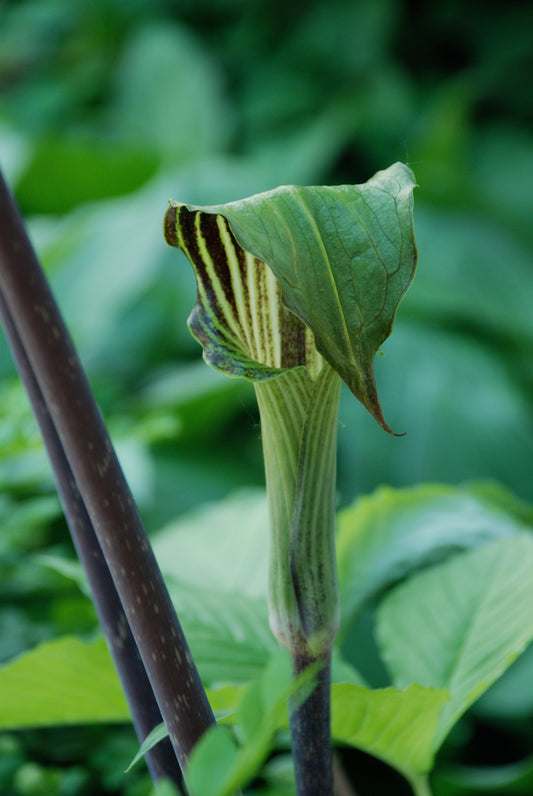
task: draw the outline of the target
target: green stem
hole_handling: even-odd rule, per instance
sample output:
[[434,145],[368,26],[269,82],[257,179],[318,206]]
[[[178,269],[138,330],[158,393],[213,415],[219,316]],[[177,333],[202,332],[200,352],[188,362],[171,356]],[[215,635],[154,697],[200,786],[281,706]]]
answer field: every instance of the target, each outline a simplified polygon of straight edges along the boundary
[[330,725],[330,665],[331,651],[338,627],[338,592],[335,551],[336,432],[341,379],[325,362],[315,379],[304,367],[294,369],[276,379],[255,384],[261,419],[267,488],[271,518],[272,537],[270,567],[270,625],[280,644],[290,651],[296,676],[317,661],[323,662],[314,691],[296,708],[292,704],[291,727],[298,796],[327,796],[332,793]]
[[338,629],[339,605],[335,549],[336,426],[341,380],[325,362],[316,380],[312,379],[304,368],[298,368],[270,381],[255,383],[255,387],[260,413],[267,488],[271,522],[270,579],[269,603],[271,629],[281,645],[290,650],[294,658],[303,654],[313,657],[330,651]]
[[432,792],[430,788],[428,779],[426,775],[419,775],[421,776],[410,777],[409,779],[413,792],[414,796],[432,796]]

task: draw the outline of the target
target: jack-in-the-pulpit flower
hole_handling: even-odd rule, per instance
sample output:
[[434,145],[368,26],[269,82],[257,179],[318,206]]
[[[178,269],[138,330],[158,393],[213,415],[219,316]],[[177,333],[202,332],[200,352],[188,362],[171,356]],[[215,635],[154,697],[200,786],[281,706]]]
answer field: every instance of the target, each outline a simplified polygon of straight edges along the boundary
[[272,529],[270,580],[270,624],[280,643],[296,657],[316,658],[330,650],[337,629],[338,611],[334,541],[335,473],[337,412],[341,378],[382,427],[389,431],[379,403],[372,360],[383,341],[389,336],[398,304],[412,280],[416,264],[412,211],[413,174],[406,166],[397,163],[362,185],[329,187],[284,187],[225,205],[201,207],[172,202],[164,218],[166,242],[183,250],[194,266],[198,287],[198,300],[189,319],[190,330],[202,345],[207,363],[227,374],[253,380],[259,404]]

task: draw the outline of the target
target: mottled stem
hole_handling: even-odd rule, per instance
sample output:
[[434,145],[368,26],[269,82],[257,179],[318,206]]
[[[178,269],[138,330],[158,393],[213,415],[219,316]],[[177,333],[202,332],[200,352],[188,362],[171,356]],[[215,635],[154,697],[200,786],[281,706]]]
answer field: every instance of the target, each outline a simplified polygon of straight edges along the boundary
[[[52,466],[58,492],[76,551],[86,574],[95,608],[128,703],[139,742],[143,741],[154,728],[161,723],[162,718],[116,590],[73,475],[63,451],[60,441],[3,297],[0,292],[0,315],[18,372],[25,387]],[[185,794],[181,771],[169,740],[165,739],[146,753],[147,766],[154,782],[162,778],[169,778]],[[87,683],[88,690],[94,687],[92,683]]]
[[[290,724],[297,796],[333,796],[333,783],[330,714],[330,687],[331,655],[325,655],[318,659],[320,666],[313,691],[303,702],[299,703],[297,692],[292,701],[296,700],[296,706],[289,701]],[[293,663],[295,676],[301,674],[309,666],[317,663],[317,659],[302,655],[295,657]]]
[[207,698],[150,544],[79,359],[44,275],[29,241],[21,218],[0,176],[0,290],[44,401],[118,594],[178,760],[183,769],[196,742],[214,720]]

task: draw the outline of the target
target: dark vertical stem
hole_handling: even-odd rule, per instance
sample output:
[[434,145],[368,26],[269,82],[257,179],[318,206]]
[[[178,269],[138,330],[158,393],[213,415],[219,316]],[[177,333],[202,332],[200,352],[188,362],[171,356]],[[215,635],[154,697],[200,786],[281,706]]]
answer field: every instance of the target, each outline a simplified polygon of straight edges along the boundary
[[325,655],[319,659],[301,654],[293,657],[294,676],[298,676],[310,666],[318,662],[320,666],[314,689],[308,697],[300,704],[298,700],[298,693],[289,701],[290,724],[297,796],[333,796],[332,752],[331,747],[330,706],[331,654]]
[[75,349],[4,181],[0,177],[0,289],[44,400],[113,580],[182,770],[195,744],[214,720],[206,695],[147,536]]
[[[116,590],[73,475],[65,456],[60,441],[3,297],[0,292],[0,315],[19,374],[25,387],[51,463],[57,487],[74,545],[87,576],[93,600],[103,631],[129,706],[137,736],[141,743],[154,727],[161,723],[162,718]],[[181,773],[176,757],[169,740],[164,739],[146,754],[146,761],[153,780],[169,777],[184,793]],[[88,690],[95,686],[87,683]]]

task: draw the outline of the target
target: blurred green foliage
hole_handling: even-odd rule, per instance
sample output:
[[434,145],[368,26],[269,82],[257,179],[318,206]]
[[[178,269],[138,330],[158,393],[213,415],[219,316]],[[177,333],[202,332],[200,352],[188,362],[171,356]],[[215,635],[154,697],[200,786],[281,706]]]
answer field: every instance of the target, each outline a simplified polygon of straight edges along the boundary
[[[375,366],[383,407],[392,428],[409,432],[401,441],[385,435],[346,392],[342,397],[339,433],[339,503],[344,504],[384,483],[399,487],[430,481],[497,480],[525,500],[531,499],[533,351],[533,98],[527,78],[533,65],[533,9],[521,2],[362,0],[315,0],[311,2],[193,0],[5,0],[0,3],[0,163],[13,188],[86,367],[149,530],[154,532],[194,506],[219,499],[239,487],[262,485],[263,475],[257,414],[249,386],[208,371],[185,325],[196,294],[192,273],[184,258],[164,246],[161,225],[168,197],[200,204],[225,202],[286,183],[359,183],[397,159],[408,161],[416,173],[415,218],[421,260],[415,282],[400,309],[394,333]],[[35,426],[2,336],[0,340],[0,658],[4,661],[44,640],[68,633],[91,634],[95,623],[93,611],[68,577],[43,563],[41,554],[72,558],[71,547]],[[0,791],[15,796],[150,792],[145,774],[121,774],[137,748],[130,731],[83,730],[1,736]],[[497,723],[503,762],[514,762],[528,749],[530,720],[512,711],[523,679],[486,702],[484,709],[447,746],[450,759],[486,763],[474,735]],[[466,793],[467,775],[455,779]]]

